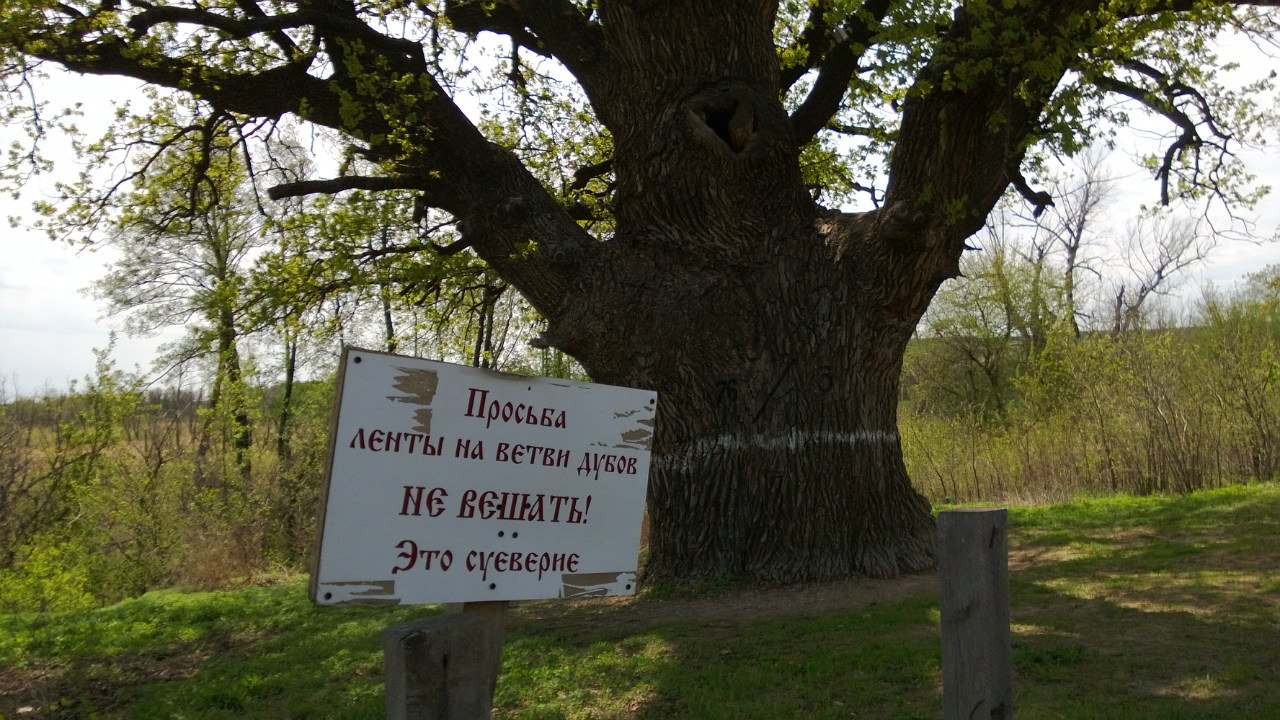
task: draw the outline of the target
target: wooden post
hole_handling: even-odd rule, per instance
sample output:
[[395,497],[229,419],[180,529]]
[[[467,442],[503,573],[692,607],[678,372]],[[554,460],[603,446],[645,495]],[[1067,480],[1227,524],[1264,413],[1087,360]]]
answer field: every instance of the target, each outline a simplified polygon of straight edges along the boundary
[[1008,570],[1007,511],[1002,509],[961,509],[941,512],[938,516],[940,581],[941,589],[940,601],[944,720],[1010,720],[1013,716]]
[[505,640],[506,618],[510,603],[505,601],[480,601],[464,603],[461,609],[464,615],[480,618],[484,624],[483,632],[479,638],[485,658],[485,679],[488,696],[492,699],[496,686],[497,678],[500,668],[502,651]]
[[490,665],[486,646],[479,640],[486,635],[486,619],[473,614],[452,614],[423,621],[386,628],[381,635],[385,661],[386,707],[388,720],[479,720],[491,718],[492,709],[492,686],[489,681]]

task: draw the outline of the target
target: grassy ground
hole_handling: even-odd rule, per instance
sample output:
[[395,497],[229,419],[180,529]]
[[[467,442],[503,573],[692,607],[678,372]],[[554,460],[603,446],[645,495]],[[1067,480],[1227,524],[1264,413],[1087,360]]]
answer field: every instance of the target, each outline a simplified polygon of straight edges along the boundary
[[[1012,587],[1016,709],[1019,718],[1280,718],[1280,507],[1280,485],[1265,484],[1166,498],[1110,498],[1042,508],[1011,508]],[[932,718],[940,714],[940,653],[935,580],[928,575],[896,580],[778,589],[717,588],[604,602],[534,603],[513,609],[497,699],[499,719],[614,718],[633,720],[780,718]],[[439,609],[312,608],[299,581],[222,593],[157,592],[89,614],[0,617],[0,718],[376,718],[382,714],[380,631],[384,626],[432,615]]]

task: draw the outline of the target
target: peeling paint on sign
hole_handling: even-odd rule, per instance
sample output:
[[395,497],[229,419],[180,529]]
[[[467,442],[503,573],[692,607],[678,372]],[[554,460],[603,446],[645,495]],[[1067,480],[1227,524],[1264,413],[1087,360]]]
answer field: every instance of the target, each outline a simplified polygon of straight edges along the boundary
[[628,571],[616,572],[566,574],[562,575],[562,587],[560,598],[575,598],[600,597],[612,595],[633,595],[636,584],[636,573]]
[[431,404],[435,397],[438,387],[438,376],[436,372],[424,369],[397,367],[398,374],[395,378],[393,387],[406,395],[398,396],[388,396],[389,400],[423,406],[413,414],[417,423],[413,430],[427,435],[431,434],[431,424],[433,412]]
[[638,408],[614,413],[614,418],[618,420],[635,417],[635,427],[621,432],[619,443],[612,446],[618,448],[651,451],[656,420],[654,415],[655,409],[652,404],[643,408]]
[[[652,427],[641,427],[621,433],[622,443],[616,447],[629,448],[635,448],[649,450],[651,448],[653,433]],[[640,424],[645,424],[643,420]]]
[[400,605],[400,599],[396,597],[394,580],[370,580],[365,581],[330,582],[319,585],[318,591],[324,598],[326,603],[343,604]]

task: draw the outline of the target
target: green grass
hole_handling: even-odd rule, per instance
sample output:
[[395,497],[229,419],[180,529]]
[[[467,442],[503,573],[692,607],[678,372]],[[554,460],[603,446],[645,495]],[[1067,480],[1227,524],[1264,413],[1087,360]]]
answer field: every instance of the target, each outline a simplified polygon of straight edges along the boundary
[[369,718],[382,714],[381,653],[378,636],[381,626],[437,614],[437,607],[390,611],[367,608],[316,609],[307,601],[303,582],[212,593],[154,592],[95,612],[39,616],[0,616],[0,715],[8,719],[22,707],[52,709],[35,717],[221,718]]
[[[869,699],[888,717],[928,717],[938,701],[939,650],[936,646],[937,604],[925,595],[897,603],[815,617],[738,623],[730,620],[680,619],[650,621],[652,626],[639,632],[619,632],[607,623],[582,626],[568,633],[522,627],[508,647],[497,700],[503,718],[698,718],[715,719],[800,717],[847,718]],[[638,611],[650,616],[651,608]]]
[[1047,508],[1011,509],[1012,533],[1023,563],[1012,579],[1017,700],[1020,718],[1177,718],[1280,717],[1280,690],[1274,682],[1280,663],[1280,485],[1264,484],[1169,497],[1091,499]]
[[[1011,508],[1013,630],[1016,704],[1018,718],[1280,718],[1280,519],[1280,484],[1262,484],[1173,497],[1089,499],[1053,507]],[[513,609],[496,703],[501,720],[616,718],[635,720],[786,718],[937,718],[941,708],[937,600],[924,582],[914,589],[891,600],[856,602],[828,613],[762,612],[751,606],[753,595],[735,584],[687,595],[658,592],[629,602],[536,603]],[[16,718],[374,718],[382,716],[380,629],[437,613],[439,608],[314,608],[301,581],[220,593],[157,592],[91,613],[0,616],[0,717]]]

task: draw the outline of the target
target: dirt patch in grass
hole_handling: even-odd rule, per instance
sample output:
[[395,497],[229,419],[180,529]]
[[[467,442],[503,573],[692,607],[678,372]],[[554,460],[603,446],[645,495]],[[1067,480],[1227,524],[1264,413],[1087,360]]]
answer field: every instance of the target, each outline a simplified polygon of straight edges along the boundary
[[[939,589],[938,573],[934,571],[907,575],[884,580],[859,578],[833,582],[774,587],[731,587],[701,596],[697,595],[655,598],[645,594],[628,597],[613,597],[579,602],[539,601],[515,604],[513,621],[541,622],[545,621],[571,625],[576,621],[597,624],[608,623],[630,631],[679,621],[747,624],[770,619],[814,617],[927,595],[937,596]],[[1099,556],[1101,548],[1112,554],[1116,547],[1140,547],[1156,536],[1150,530],[1118,530],[1096,543],[1097,547],[1022,545],[1015,536],[1009,555],[1010,572],[1016,574],[1030,569]],[[1223,570],[1255,568],[1259,558],[1215,553],[1213,567]]]
[[553,622],[562,627],[584,624],[599,625],[606,623],[620,631],[628,632],[684,621],[696,623],[735,623],[748,624],[768,619],[817,617],[837,612],[896,602],[939,591],[937,572],[911,574],[884,580],[858,579],[767,588],[728,588],[706,597],[678,597],[655,599],[643,594],[631,597],[615,597],[583,602],[541,601],[516,605],[512,619],[517,622]]

